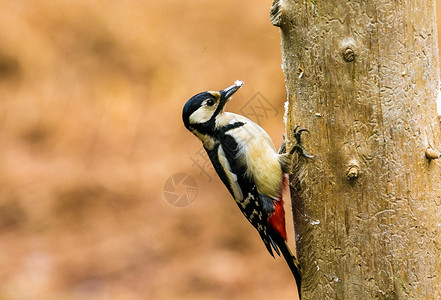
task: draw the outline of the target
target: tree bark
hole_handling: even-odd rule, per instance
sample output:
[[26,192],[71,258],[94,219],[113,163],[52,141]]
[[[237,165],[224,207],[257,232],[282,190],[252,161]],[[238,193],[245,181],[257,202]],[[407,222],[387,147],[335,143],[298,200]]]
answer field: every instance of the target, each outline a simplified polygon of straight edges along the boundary
[[286,130],[293,146],[292,132],[295,125],[310,129],[310,134],[303,134],[303,143],[309,153],[316,156],[312,159],[300,158],[291,183],[292,202],[296,234],[297,252],[303,271],[303,299],[441,299],[441,159],[435,159],[441,149],[441,132],[436,110],[436,101],[439,91],[439,77],[435,9],[435,1],[395,1],[385,0],[365,1],[275,0],[271,12],[272,23],[281,28],[283,69],[286,79],[288,98],[286,109]]

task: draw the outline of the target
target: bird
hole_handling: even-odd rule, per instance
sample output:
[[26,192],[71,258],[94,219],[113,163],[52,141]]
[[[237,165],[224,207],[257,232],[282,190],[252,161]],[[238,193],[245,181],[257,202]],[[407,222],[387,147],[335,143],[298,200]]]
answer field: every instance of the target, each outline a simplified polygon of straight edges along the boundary
[[258,232],[268,252],[274,257],[273,249],[280,257],[280,252],[286,261],[295,279],[299,295],[301,298],[301,268],[298,261],[291,251],[287,243],[284,204],[282,195],[287,185],[287,174],[291,173],[292,155],[296,152],[304,157],[312,158],[301,144],[301,133],[309,130],[295,128],[294,133],[297,143],[290,152],[286,151],[285,135],[280,149],[276,152],[273,142],[264,129],[254,122],[241,115],[225,111],[226,104],[243,85],[243,81],[236,80],[233,85],[219,91],[207,91],[199,93],[190,98],[184,105],[182,115],[184,126],[201,141],[216,172],[234,199],[243,214]]

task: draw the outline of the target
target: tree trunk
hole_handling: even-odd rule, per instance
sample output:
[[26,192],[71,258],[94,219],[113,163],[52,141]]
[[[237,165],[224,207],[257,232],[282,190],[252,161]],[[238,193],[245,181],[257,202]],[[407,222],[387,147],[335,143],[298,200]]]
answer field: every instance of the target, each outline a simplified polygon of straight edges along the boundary
[[295,125],[309,129],[311,134],[303,134],[304,147],[316,157],[309,159],[300,158],[297,173],[292,176],[291,189],[298,257],[303,268],[303,298],[307,300],[340,299],[441,299],[441,159],[435,159],[441,149],[441,132],[436,110],[436,101],[439,91],[439,79],[435,8],[435,1],[395,1],[385,0],[365,1],[275,0],[271,12],[272,23],[281,28],[283,65],[288,95],[286,118],[286,131],[291,134]]

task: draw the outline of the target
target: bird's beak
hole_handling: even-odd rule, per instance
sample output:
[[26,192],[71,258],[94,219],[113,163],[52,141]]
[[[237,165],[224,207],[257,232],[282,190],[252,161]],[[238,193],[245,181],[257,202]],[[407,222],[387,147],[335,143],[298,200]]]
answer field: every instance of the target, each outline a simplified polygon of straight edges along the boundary
[[219,91],[219,92],[221,96],[221,101],[227,102],[226,101],[245,83],[242,81],[236,80],[234,84],[231,86],[226,88],[226,89]]

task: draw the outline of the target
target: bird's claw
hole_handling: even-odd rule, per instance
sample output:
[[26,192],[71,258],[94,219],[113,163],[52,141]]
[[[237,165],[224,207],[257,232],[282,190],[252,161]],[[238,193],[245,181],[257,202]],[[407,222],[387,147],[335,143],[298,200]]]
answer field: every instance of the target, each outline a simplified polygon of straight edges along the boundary
[[301,142],[301,136],[302,132],[308,132],[309,134],[309,130],[305,129],[299,129],[299,126],[296,126],[294,130],[294,138],[296,139],[296,143],[291,151],[291,153],[296,152],[300,155],[307,158],[313,158],[314,156],[309,154],[303,146]]

